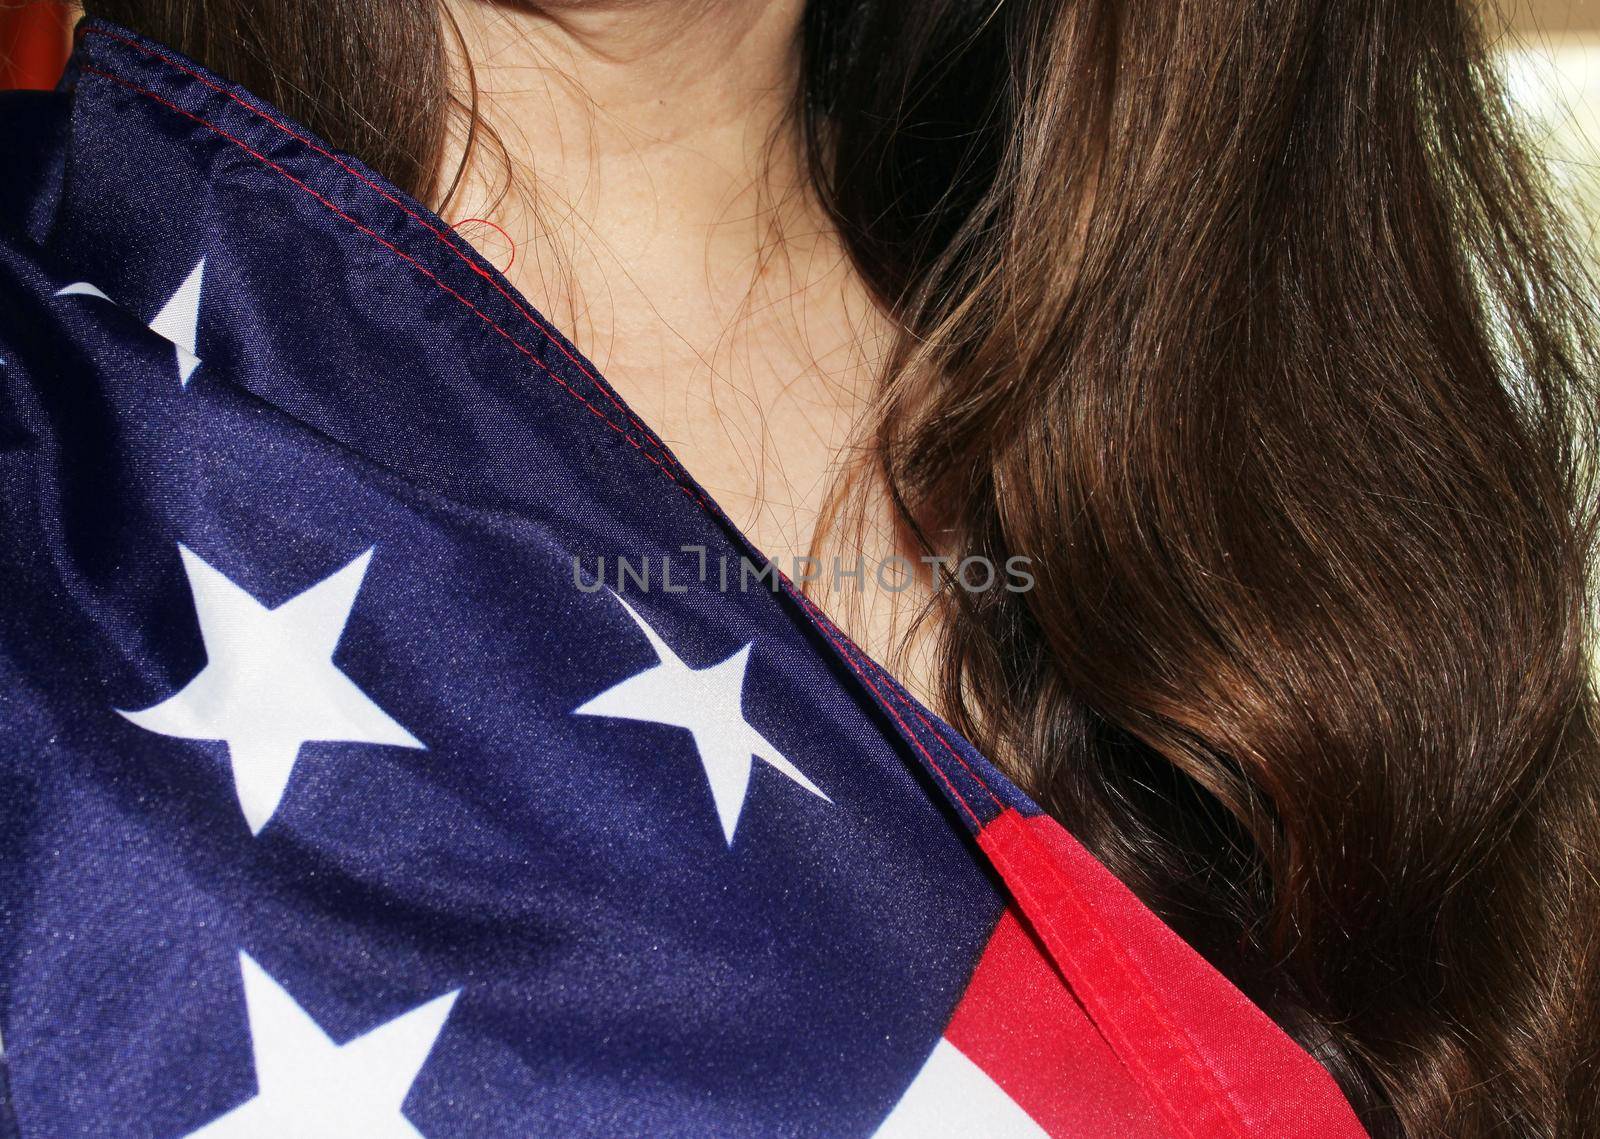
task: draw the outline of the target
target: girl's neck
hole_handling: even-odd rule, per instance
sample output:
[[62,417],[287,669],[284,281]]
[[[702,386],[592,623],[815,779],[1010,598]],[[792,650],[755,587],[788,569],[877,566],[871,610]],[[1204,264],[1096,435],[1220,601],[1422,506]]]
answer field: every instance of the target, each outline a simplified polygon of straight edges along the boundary
[[[809,589],[876,656],[888,658],[899,640],[895,614],[909,597],[875,591],[873,564],[905,549],[869,463],[839,527],[819,527],[848,463],[871,451],[861,445],[892,327],[870,299],[810,181],[797,99],[802,0],[640,0],[540,8],[451,0],[464,51],[459,87],[466,90],[468,59],[481,121],[499,145],[479,145],[446,212],[450,219],[489,218],[516,246],[510,280],[573,339],[765,554],[790,573],[799,555],[818,555],[824,578]],[[858,555],[868,560],[868,585],[830,596],[833,562],[851,570]],[[925,694],[925,668],[912,668],[904,679]]]

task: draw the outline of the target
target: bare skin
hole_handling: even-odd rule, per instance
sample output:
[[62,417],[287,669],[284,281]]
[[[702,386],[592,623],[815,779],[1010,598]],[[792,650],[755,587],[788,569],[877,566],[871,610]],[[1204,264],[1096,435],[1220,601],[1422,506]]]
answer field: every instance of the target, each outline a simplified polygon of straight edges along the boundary
[[[449,0],[478,89],[479,114],[505,148],[479,147],[446,211],[447,219],[490,218],[516,246],[509,280],[590,356],[638,416],[651,425],[757,546],[787,571],[806,553],[850,565],[862,553],[869,568],[906,548],[882,494],[868,486],[855,525],[818,528],[831,494],[855,457],[893,328],[872,303],[808,182],[797,125],[791,116],[803,0],[563,0],[548,4]],[[926,698],[931,677],[925,634],[905,654],[896,654],[921,591],[834,590],[826,572],[809,590],[858,642]],[[497,234],[468,226],[463,231],[503,265],[510,254]]]

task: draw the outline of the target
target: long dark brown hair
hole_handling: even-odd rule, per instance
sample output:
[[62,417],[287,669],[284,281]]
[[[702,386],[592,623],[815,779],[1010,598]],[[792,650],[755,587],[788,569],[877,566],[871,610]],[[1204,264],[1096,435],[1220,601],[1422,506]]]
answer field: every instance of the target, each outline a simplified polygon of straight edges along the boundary
[[[909,526],[952,531],[966,554],[1034,557],[1034,590],[945,593],[943,706],[1049,809],[1334,1073],[1376,1136],[1579,1136],[1599,1126],[1600,760],[1592,692],[1587,584],[1595,530],[1596,294],[1565,237],[1489,63],[1480,11],[1456,0],[809,0],[798,102],[817,186],[868,285],[905,333],[887,369],[876,457]],[[437,0],[91,0],[90,9],[198,57],[433,203],[451,122],[446,23]]]

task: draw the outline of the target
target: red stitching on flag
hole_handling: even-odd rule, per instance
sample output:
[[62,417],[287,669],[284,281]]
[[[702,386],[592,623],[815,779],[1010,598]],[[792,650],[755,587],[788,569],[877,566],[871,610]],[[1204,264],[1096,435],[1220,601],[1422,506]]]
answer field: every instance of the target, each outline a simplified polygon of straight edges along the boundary
[[[1200,1055],[1192,1040],[1149,998],[1150,982],[1136,962],[1129,957],[1115,941],[1106,941],[1112,959],[1130,988],[1138,994],[1139,1000],[1162,1029],[1178,1046],[1178,1053],[1203,1084],[1208,1092],[1223,1106],[1229,1132],[1241,1139],[1246,1136],[1242,1130],[1243,1122],[1238,1116],[1237,1107],[1216,1079],[1216,1074]],[[896,701],[912,713],[943,747],[989,795],[1001,809],[1006,808],[984,777],[976,773],[938,727],[933,725],[917,706],[893,682],[893,677],[875,660],[861,652],[861,659],[885,678]],[[1038,854],[1038,860],[1048,871],[1061,888],[1062,896],[1066,896],[1077,911],[1079,917],[1086,921],[1090,920],[1090,910],[1078,893],[1071,881],[1059,872],[1049,851],[1025,828],[1017,830],[1024,842]],[[1138,1056],[1139,1048],[1125,1038],[1122,1033],[1117,1032],[1118,1037],[1123,1037],[1123,1047],[1132,1056],[1123,1056],[1123,1062],[1134,1061],[1145,1074],[1151,1091],[1162,1103],[1165,1114],[1173,1120],[1174,1125],[1187,1130],[1186,1122],[1179,1111],[1164,1094],[1160,1093],[1160,1082]],[[810,598],[797,592],[797,596],[818,620],[819,624],[834,625]],[[1022,899],[1028,899],[1033,894],[1022,881],[1014,881],[1006,876],[1006,885],[1018,892]],[[933,768],[950,785],[941,768],[918,742],[917,747]],[[1030,920],[1038,920],[1038,906],[1028,907],[1024,900],[1024,912],[1029,912]],[[882,702],[883,697],[879,696],[871,681],[862,675],[862,680]],[[890,713],[906,729],[906,721],[899,719],[899,714],[890,709]],[[907,733],[915,743],[918,739],[907,727]],[[831,633],[824,630],[829,640],[834,640]],[[962,799],[962,806],[966,806],[966,801]],[[1101,1025],[1102,1033],[1107,1025]],[[839,646],[836,639],[834,645]],[[949,788],[955,793],[954,787]]]
[[[854,661],[849,647],[834,636],[830,630],[831,622],[803,595],[795,593],[804,603],[806,608],[816,616],[818,627],[834,646],[846,663],[867,687],[882,708],[890,713],[900,726],[905,736],[919,751],[929,766],[938,776],[949,792],[972,820],[974,827],[981,831],[984,825],[979,817],[942,768],[923,745],[918,737],[880,693],[866,673]],[[862,660],[867,660],[877,668],[876,664],[862,654]]]
[[939,764],[922,744],[919,738],[882,695],[867,674],[858,666],[853,658],[858,656],[892,684],[893,678],[853,643],[812,600],[805,596],[780,570],[779,575],[788,593],[813,619],[815,626],[833,646],[840,657],[868,689],[883,710],[888,712],[900,727],[903,735],[912,743],[952,796],[971,819],[974,827],[981,831],[985,825]]
[[[1114,939],[1106,940],[1112,959],[1126,982],[1159,1026],[1177,1046],[1178,1053],[1199,1079],[1209,1095],[1220,1105],[1231,1135],[1244,1139],[1243,1123],[1233,1102],[1216,1078],[1215,1070],[1200,1055],[1192,1040],[1148,996],[1153,985]],[[795,589],[796,596],[868,687],[887,709],[969,814],[973,813],[940,766],[922,746],[917,737],[850,658],[850,653],[828,630],[837,628],[816,604]],[[886,681],[897,701],[915,716],[957,762],[977,781],[1003,811],[1007,809],[987,782],[966,761],[945,736],[899,688],[881,665],[856,649],[857,654]],[[1069,879],[1058,871],[1051,853],[1025,828],[1017,828],[1023,842],[1031,848],[1083,920],[1089,921],[1091,911]],[[1137,1046],[1113,1027],[1112,1031],[1123,1041],[1124,1062],[1134,1062],[1145,1075],[1151,1094],[1176,1126],[1192,1136],[1182,1112],[1160,1091],[1161,1084],[1139,1057]],[[1040,920],[1042,907],[1025,904],[1034,896],[1024,882],[1005,876],[1008,886],[1019,895],[1031,920]]]
[[[1178,1054],[1195,1075],[1208,1096],[1218,1104],[1229,1133],[1237,1139],[1246,1139],[1247,1132],[1233,1100],[1217,1081],[1215,1069],[1202,1058],[1191,1039],[1148,996],[1153,986],[1113,936],[1100,939],[1126,983],[1166,1035],[1176,1044]],[[1143,1073],[1146,1093],[1155,1101],[1170,1124],[1192,1139],[1207,1139],[1207,1134],[1194,1131],[1187,1113],[1167,1094],[1163,1083],[1144,1061],[1141,1046],[1124,1033],[1113,1017],[1105,1016],[1103,1005],[1094,1019],[1101,1031],[1119,1040],[1118,1056]],[[1085,925],[1093,923],[1091,908],[1081,898],[1071,881],[1059,872],[1050,851],[1039,842],[1024,825],[1010,828],[1036,856],[1036,863],[1049,874]],[[1001,873],[1031,922],[1051,924],[1047,910],[1021,876]],[[1067,977],[1087,1009],[1102,1004],[1092,986],[1082,986],[1082,978]]]
[[[639,430],[643,432],[660,455],[682,471],[681,466],[663,444],[656,442],[651,431],[538,319],[524,307],[516,295],[465,254],[440,230],[404,202],[342,158],[198,72],[129,38],[103,28],[91,26],[85,29],[84,35],[99,35],[132,47],[143,54],[191,77],[257,116],[315,152],[326,157],[396,206],[424,228],[474,272],[484,279],[578,369]],[[220,129],[196,116],[190,116],[214,129]],[[90,71],[113,78],[105,72],[86,67]],[[167,100],[145,91],[162,102]]]
[[[617,425],[539,359],[535,354],[458,292],[446,284],[424,265],[345,212],[283,167],[269,159],[229,132],[199,115],[184,109],[159,94],[112,73],[90,65],[84,65],[82,70],[109,79],[123,87],[140,94],[205,127],[278,173],[327,209],[411,265],[419,272],[470,310],[539,367],[602,422],[622,436],[695,502],[715,517],[718,513],[714,506],[645,448],[625,429]],[[887,701],[863,670],[851,659],[851,653],[830,630],[832,623],[807,599],[791,587],[791,591],[817,619],[818,625],[851,669],[868,688],[881,707],[888,711],[979,830],[983,827],[982,821],[942,768],[920,741],[917,735]],[[180,65],[146,49],[134,42],[100,29],[91,28],[87,30],[127,43],[176,67]],[[985,782],[972,771],[963,758],[956,754],[956,758],[1000,805],[999,800]],[[209,86],[221,90],[202,76],[194,75]],[[876,662],[871,662],[875,669],[887,676]],[[300,137],[284,128],[292,137]],[[396,202],[403,210],[405,204]]]
[[[958,752],[951,748],[942,735],[929,722],[915,704],[909,702],[900,694],[898,682],[884,667],[861,650],[813,601],[791,585],[790,591],[801,603],[820,625],[826,626],[824,632],[844,656],[849,656],[846,646],[875,671],[894,692],[896,699],[915,715],[929,731],[933,733],[953,756],[956,760],[989,796],[996,806],[1003,810],[1007,807],[982,776],[977,773]],[[949,786],[949,782],[944,772],[925,751],[923,753]],[[916,734],[896,715],[896,719],[915,743]],[[843,645],[834,635],[843,640]],[[862,680],[870,684],[863,675]],[[873,693],[877,695],[877,690],[873,688]]]
[[446,284],[424,265],[348,214],[295,176],[219,126],[174,104],[160,95],[112,73],[85,64],[81,70],[107,78],[130,90],[143,95],[204,126],[281,175],[336,215],[406,262],[476,315],[548,375],[595,416],[625,439],[690,498],[703,506],[707,505],[700,494],[622,427],[613,422],[547,365],[534,353],[458,292]]
[[[1114,939],[1105,940],[1112,960],[1126,983],[1167,1036],[1177,1045],[1177,1051],[1213,1100],[1219,1104],[1230,1133],[1238,1139],[1246,1138],[1237,1108],[1191,1040],[1150,998],[1151,984],[1143,972]],[[795,590],[795,595],[814,616],[822,630],[877,698],[901,726],[915,746],[976,823],[976,815],[905,722],[885,700],[829,629],[836,627],[811,600]],[[1144,1074],[1149,1093],[1162,1106],[1163,1114],[1184,1133],[1202,1139],[1190,1129],[1182,1111],[1163,1093],[1161,1083],[1140,1057],[1138,1046],[1113,1026],[1096,1019],[1104,1032],[1109,1027],[1122,1042],[1119,1054]],[[986,781],[971,767],[943,734],[898,687],[882,665],[856,650],[863,660],[884,678],[896,700],[913,714],[950,754],[1003,810],[1007,809]],[[1083,921],[1091,921],[1091,911],[1069,879],[1060,873],[1050,852],[1024,827],[1016,831],[1038,857]],[[1009,888],[1016,892],[1031,920],[1047,920],[1042,906],[1026,904],[1035,897],[1024,882],[1003,874]]]
[[[218,125],[179,106],[160,95],[108,71],[86,65],[81,68],[142,95],[203,126],[279,174],[337,216],[404,261],[467,308],[651,462],[685,494],[715,516],[717,512],[705,498],[627,430],[612,421],[521,342],[415,258],[380,236],[288,171]],[[323,154],[401,209],[500,293],[629,419],[650,437],[650,448],[658,447],[648,429],[570,352],[503,287],[416,212],[341,159],[196,72],[129,39],[99,28],[88,28],[86,32],[117,40],[204,83],[316,152]],[[791,587],[791,591],[848,665],[896,722],[976,827],[983,829],[982,821],[911,727],[886,699],[853,656],[858,655],[888,683],[897,701],[909,710],[999,806],[1005,806],[986,781],[966,761],[937,727],[900,691],[884,668],[851,645],[813,602]],[[1223,1107],[1232,1132],[1243,1137],[1236,1109],[1188,1038],[1148,999],[1148,979],[1135,975],[1137,967],[1114,941],[1108,941],[1114,960],[1151,1014],[1178,1045],[1180,1053]],[[1089,912],[1070,882],[1058,873],[1048,850],[1023,828],[1023,841],[1034,848],[1063,888],[1063,894],[1086,918]],[[1020,882],[1011,886],[1027,891]],[[1160,1084],[1151,1078],[1152,1089]]]

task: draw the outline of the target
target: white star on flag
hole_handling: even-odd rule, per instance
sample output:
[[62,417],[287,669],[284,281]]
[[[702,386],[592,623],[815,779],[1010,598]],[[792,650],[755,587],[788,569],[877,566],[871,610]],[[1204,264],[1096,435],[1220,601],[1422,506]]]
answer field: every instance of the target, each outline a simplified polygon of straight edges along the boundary
[[1048,1133],[1023,1110],[989,1074],[946,1039],[941,1039],[888,1117],[873,1134],[872,1139],[967,1139],[972,1136],[982,1136],[986,1139],[1049,1139]]
[[421,748],[425,746],[374,702],[331,661],[373,553],[371,549],[319,583],[271,609],[182,545],[178,546],[192,594],[207,658],[206,666],[178,693],[148,710],[118,712],[145,730],[177,738],[226,741],[238,800],[252,833],[259,834],[280,804],[302,743],[313,741],[350,742]]
[[[198,316],[206,261],[203,256],[147,326],[174,345],[180,384],[185,387],[201,361],[196,354]],[[98,287],[86,281],[78,281],[58,290],[56,296],[84,295],[116,303]]]
[[346,1043],[337,1045],[274,979],[245,953],[240,958],[258,1089],[257,1096],[190,1134],[190,1139],[421,1139],[422,1134],[401,1112],[403,1102],[440,1033],[459,991],[447,993]]
[[574,710],[574,714],[608,717],[680,727],[692,733],[727,843],[731,847],[750,781],[754,758],[759,758],[814,795],[830,803],[831,799],[746,721],[742,711],[743,683],[753,641],[720,663],[703,669],[690,668],[634,609],[613,593],[648,639],[658,656],[658,663],[604,691]]

